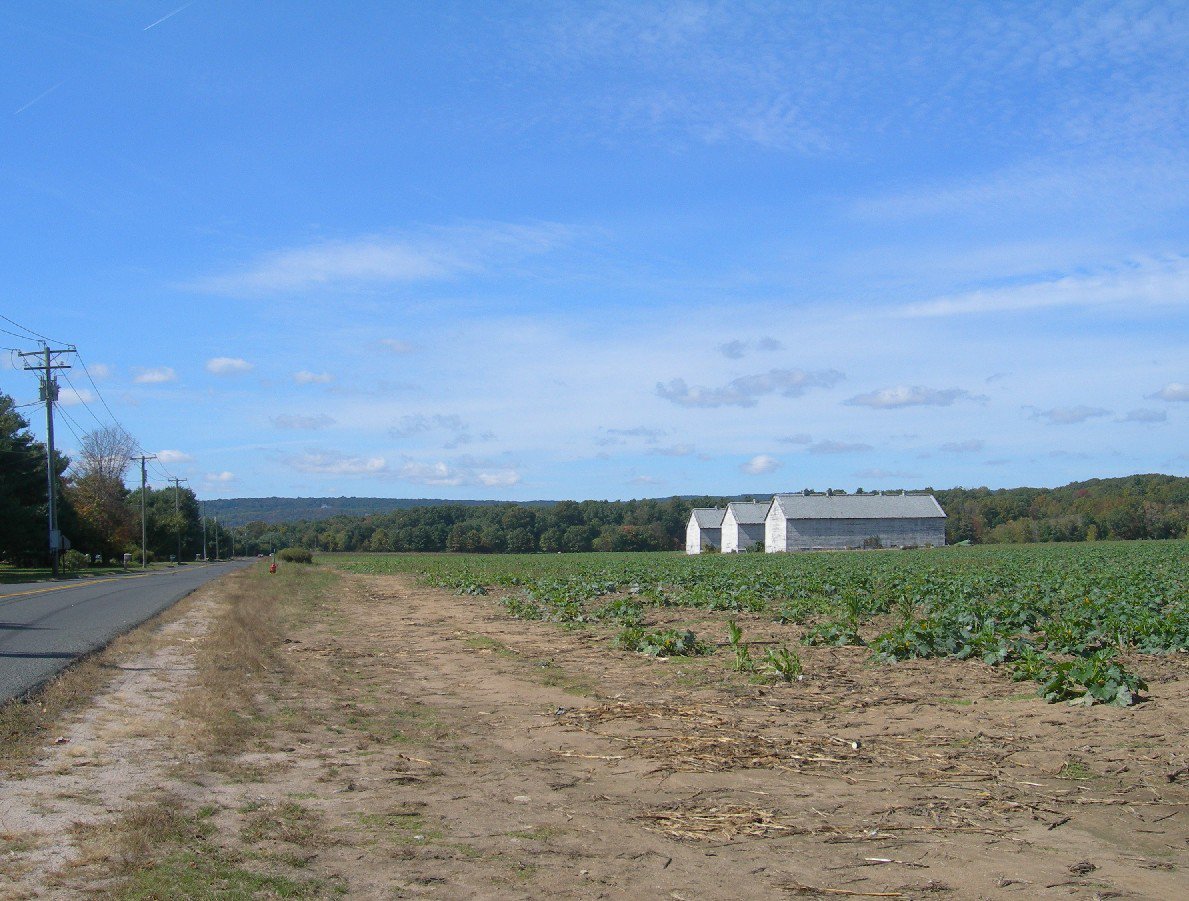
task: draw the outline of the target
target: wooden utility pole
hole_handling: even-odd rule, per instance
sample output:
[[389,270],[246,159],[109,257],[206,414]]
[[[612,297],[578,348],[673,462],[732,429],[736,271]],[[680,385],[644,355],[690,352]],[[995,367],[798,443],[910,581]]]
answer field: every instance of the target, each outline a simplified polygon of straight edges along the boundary
[[141,455],[130,459],[140,460],[141,474],[141,493],[140,498],[142,535],[142,570],[147,569],[147,543],[146,510],[147,476],[146,465],[147,459],[157,459],[156,455]]
[[176,562],[180,567],[181,561],[182,525],[180,515],[180,505],[179,501],[180,491],[180,482],[185,481],[189,482],[189,479],[174,478],[169,480],[174,483],[175,491],[175,513],[178,517],[177,530],[177,551]]
[[[55,355],[76,352],[73,346],[62,349],[53,349],[44,343],[40,351],[18,353],[25,360],[24,369],[41,373],[40,380],[40,399],[44,401],[46,406],[47,438],[47,501],[48,537],[52,573],[55,578],[59,575],[59,557],[63,542],[57,520],[56,489],[57,478],[54,469],[54,433],[53,406],[58,397],[58,383],[53,371],[73,368],[68,364],[54,362]],[[27,358],[41,358],[41,362],[29,363]]]

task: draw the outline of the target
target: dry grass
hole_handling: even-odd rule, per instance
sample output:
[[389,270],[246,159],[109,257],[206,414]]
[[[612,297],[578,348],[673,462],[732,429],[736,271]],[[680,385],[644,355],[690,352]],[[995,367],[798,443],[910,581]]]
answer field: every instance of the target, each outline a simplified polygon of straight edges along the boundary
[[81,867],[100,865],[113,877],[127,876],[144,867],[159,854],[163,845],[187,845],[204,839],[212,830],[206,818],[188,814],[181,798],[166,794],[132,808],[116,819],[76,825],[73,831],[80,853],[73,865]]
[[86,707],[97,693],[112,681],[119,661],[152,649],[159,643],[161,630],[184,615],[190,599],[186,599],[148,620],[130,632],[113,640],[106,648],[81,658],[34,692],[0,705],[0,770],[8,779],[19,775],[20,769],[29,764],[53,737],[65,717]]
[[261,680],[284,665],[276,650],[281,640],[278,605],[282,592],[277,577],[269,584],[267,573],[245,572],[224,580],[224,600],[212,626],[196,647],[197,670],[193,687],[178,702],[179,711],[197,727],[191,737],[198,749],[212,756],[224,757],[240,749],[265,728],[260,709]]

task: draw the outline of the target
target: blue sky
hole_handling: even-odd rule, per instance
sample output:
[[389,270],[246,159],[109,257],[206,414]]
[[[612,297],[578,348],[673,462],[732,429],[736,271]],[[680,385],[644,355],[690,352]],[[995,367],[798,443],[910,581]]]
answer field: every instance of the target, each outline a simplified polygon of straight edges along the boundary
[[[510,498],[608,498],[842,487],[1059,485],[1074,479],[1189,470],[1189,15],[1183,3],[447,3],[137,2],[10,5],[0,10],[0,315],[79,349],[95,385],[77,368],[63,394],[65,450],[111,411],[162,464],[205,496],[354,495]],[[0,353],[0,389],[28,403],[37,384]],[[0,346],[35,349],[24,330],[0,319]]]

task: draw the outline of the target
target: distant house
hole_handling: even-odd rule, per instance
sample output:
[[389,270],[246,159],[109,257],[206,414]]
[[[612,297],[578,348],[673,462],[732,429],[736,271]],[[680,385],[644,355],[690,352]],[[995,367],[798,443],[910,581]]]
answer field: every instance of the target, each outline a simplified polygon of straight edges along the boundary
[[706,548],[721,549],[722,535],[722,525],[725,511],[719,508],[694,508],[691,512],[686,534],[686,554],[699,554]]
[[765,524],[770,502],[733,502],[728,505],[722,521],[721,534],[721,550],[725,553],[744,551],[756,544],[765,545]]
[[770,552],[871,547],[944,546],[946,513],[930,494],[776,494],[767,515],[766,528],[766,550]]

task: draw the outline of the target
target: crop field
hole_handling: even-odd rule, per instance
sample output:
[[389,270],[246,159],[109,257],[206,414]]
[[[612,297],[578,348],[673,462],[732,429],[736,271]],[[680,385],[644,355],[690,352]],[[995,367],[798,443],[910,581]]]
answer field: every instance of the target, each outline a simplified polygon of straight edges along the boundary
[[[796,645],[868,647],[873,662],[888,663],[917,658],[977,659],[1002,669],[1005,677],[1036,685],[1038,694],[1051,702],[1133,704],[1144,692],[1143,656],[1182,653],[1189,649],[1189,542],[1173,541],[970,547],[929,550],[767,555],[593,554],[516,556],[456,555],[346,555],[333,557],[336,566],[361,574],[413,573],[428,585],[471,595],[492,595],[513,618],[554,622],[572,628],[609,624],[616,647],[661,656],[700,655],[714,650],[712,642],[725,636],[732,667],[755,678],[792,679],[801,672]],[[753,660],[735,618],[745,613],[792,626],[788,642]],[[653,613],[683,608],[722,615],[721,633],[701,636],[684,629],[650,629]]]

